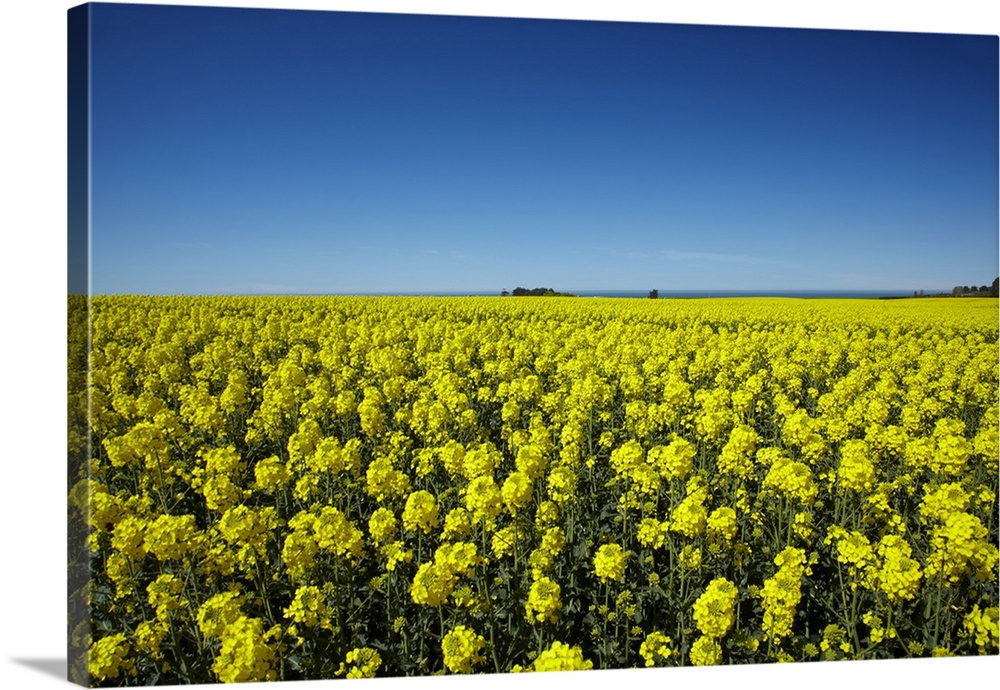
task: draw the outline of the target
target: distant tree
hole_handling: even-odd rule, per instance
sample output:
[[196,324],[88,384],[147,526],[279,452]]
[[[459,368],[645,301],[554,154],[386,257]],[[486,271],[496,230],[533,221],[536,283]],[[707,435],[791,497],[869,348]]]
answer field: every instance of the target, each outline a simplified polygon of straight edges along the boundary
[[970,292],[970,290],[969,286],[963,286],[962,290],[963,294],[966,294]]
[[918,295],[918,291],[915,290],[913,293],[913,297],[916,298]]
[[925,295],[924,290],[921,289],[919,292],[919,296],[922,297]]
[[505,289],[507,288],[503,288],[500,294],[503,297],[509,296],[511,294]]
[[1000,276],[993,281],[990,290],[990,294],[995,297],[1000,296]]
[[513,296],[575,296],[570,293],[560,293],[550,288],[542,287],[527,289],[519,286],[514,289],[512,293]]
[[986,293],[990,290],[989,286],[984,285],[979,287],[979,292],[982,293]]
[[657,299],[658,297],[658,289],[654,289],[649,292],[648,297],[648,298],[653,299]]

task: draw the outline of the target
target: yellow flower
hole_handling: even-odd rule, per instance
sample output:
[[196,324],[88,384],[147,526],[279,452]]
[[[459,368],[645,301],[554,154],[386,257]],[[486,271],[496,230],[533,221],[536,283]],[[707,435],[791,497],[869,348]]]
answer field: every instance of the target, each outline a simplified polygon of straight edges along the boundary
[[889,534],[882,538],[877,549],[881,563],[873,578],[878,584],[878,588],[885,593],[890,602],[895,603],[913,599],[919,594],[922,572],[919,563],[911,557],[911,547],[901,536]]
[[683,567],[691,570],[695,570],[700,566],[702,559],[702,552],[700,548],[690,544],[684,546],[679,555],[679,559]]
[[457,580],[456,574],[444,564],[435,561],[421,564],[414,577],[410,590],[412,599],[416,603],[431,606],[438,606],[444,602],[451,593]]
[[366,471],[366,491],[378,501],[382,502],[388,499],[399,497],[408,493],[410,489],[410,478],[403,472],[395,468],[391,459],[387,457],[378,457],[371,462]]
[[411,562],[413,558],[413,552],[405,548],[403,541],[395,541],[383,545],[380,549],[380,553],[386,561],[386,570],[391,572],[395,570],[397,564]]
[[646,636],[640,647],[640,655],[643,657],[646,667],[651,667],[655,666],[658,660],[666,660],[674,654],[674,650],[670,649],[671,639],[657,631],[653,631]]
[[926,561],[925,574],[929,577],[942,577],[946,586],[950,587],[958,582],[963,575],[975,573],[986,580],[995,575],[998,559],[998,547],[988,542],[987,530],[978,517],[967,513],[952,513],[945,518],[944,522],[934,527],[931,534],[931,544],[932,550]]
[[146,552],[145,544],[146,522],[141,518],[130,516],[122,519],[113,529],[111,545],[128,558],[135,560],[142,559]]
[[[818,493],[818,489],[814,481],[809,466],[804,463],[792,460],[783,455],[780,455],[773,460],[762,484],[762,492],[784,495],[796,499],[805,505],[812,505]],[[757,451],[759,456],[762,451]]]
[[557,504],[562,505],[566,503],[575,496],[577,480],[577,474],[573,469],[565,465],[558,465],[551,470],[548,476],[547,483],[548,497]]
[[91,676],[98,681],[117,678],[122,670],[128,671],[132,669],[133,663],[126,658],[130,650],[130,646],[124,633],[117,633],[103,637],[92,644],[88,654],[88,669]]
[[738,593],[736,586],[726,578],[716,578],[709,583],[705,590],[694,603],[694,616],[698,630],[707,637],[714,638],[722,638],[731,628],[734,621],[734,608]]
[[243,598],[236,589],[216,594],[206,600],[199,608],[197,614],[197,624],[203,635],[207,637],[221,637],[225,629],[242,616],[241,609]]
[[369,532],[374,543],[379,544],[390,541],[394,538],[397,528],[397,521],[393,513],[390,509],[383,507],[378,507],[372,514],[369,519]]
[[309,568],[313,565],[315,557],[320,550],[313,535],[306,529],[292,531],[285,539],[282,551],[282,560],[290,577],[293,582],[304,578]]
[[531,497],[533,486],[532,481],[529,475],[523,472],[512,472],[504,482],[501,488],[501,493],[508,510],[511,514],[515,514],[518,510],[526,505]]
[[624,580],[626,561],[626,554],[620,545],[613,543],[600,546],[595,555],[593,561],[595,573],[603,584],[613,580],[620,582]]
[[870,491],[875,482],[875,469],[870,456],[870,449],[865,441],[858,439],[849,439],[842,444],[840,450],[841,459],[837,469],[837,479],[839,486],[845,490],[860,492]]
[[276,626],[267,631],[263,630],[263,620],[241,616],[224,628],[221,634],[221,646],[212,668],[219,680],[225,683],[271,681],[277,679],[275,648],[268,642],[280,634],[280,628]]
[[465,508],[457,507],[450,511],[446,516],[442,536],[443,539],[451,539],[468,535],[472,529],[472,524],[469,512]]
[[683,438],[677,437],[667,446],[655,446],[648,452],[648,461],[660,474],[663,478],[682,480],[692,471],[693,461],[697,453],[695,447]]
[[824,653],[826,659],[833,660],[840,658],[840,653],[845,653],[850,651],[850,645],[847,641],[847,633],[842,627],[836,624],[830,624],[823,629],[823,637],[820,643],[820,648]]
[[543,451],[538,445],[531,443],[518,449],[515,463],[518,471],[526,475],[533,481],[543,475],[545,467],[546,461]]
[[637,539],[640,544],[648,548],[657,549],[663,547],[665,535],[666,526],[653,518],[643,518],[640,522],[637,531]]
[[539,504],[536,515],[536,522],[540,525],[551,525],[559,522],[559,507],[554,501],[544,501]]
[[933,521],[938,522],[944,522],[949,515],[965,511],[970,501],[970,496],[960,483],[946,483],[931,487],[925,487],[924,497],[920,506],[921,519],[925,522]]
[[543,535],[541,544],[529,554],[528,564],[532,571],[532,576],[537,579],[551,570],[557,557],[565,544],[565,535],[561,527],[550,527]]
[[561,588],[557,583],[545,576],[541,576],[532,583],[525,609],[528,620],[532,623],[549,621],[553,623],[557,619],[562,607],[560,596]]
[[766,579],[759,595],[763,601],[764,615],[763,626],[764,638],[777,640],[790,636],[796,610],[801,598],[801,581],[808,568],[805,552],[794,547],[787,547],[773,559],[780,569],[770,578]]
[[155,659],[162,659],[162,654],[161,647],[163,640],[167,638],[168,630],[168,625],[158,620],[144,621],[137,626],[135,634],[137,649],[151,656]]
[[754,468],[752,459],[760,438],[756,431],[750,426],[741,424],[734,427],[730,433],[729,439],[718,456],[717,465],[719,472],[725,474],[733,474],[746,478],[753,474]]
[[672,511],[670,529],[692,538],[704,533],[707,519],[707,510],[704,505],[707,495],[704,491],[699,490],[686,496]]
[[284,487],[290,480],[291,476],[286,467],[277,456],[272,456],[258,462],[254,468],[256,486],[262,490],[270,493],[278,490]]
[[731,541],[736,535],[737,531],[737,517],[736,512],[732,507],[724,506],[713,511],[708,517],[706,523],[707,532],[709,536],[722,541],[727,542]]
[[470,576],[474,567],[483,560],[477,556],[477,546],[470,542],[443,543],[435,552],[434,561],[452,573]]
[[981,655],[996,654],[1000,643],[1000,610],[997,606],[981,609],[977,603],[963,618],[963,634],[973,638]]
[[633,470],[643,462],[644,454],[642,447],[636,440],[629,440],[619,447],[613,450],[610,455],[610,464],[617,474],[621,476],[629,475]]
[[481,652],[485,646],[485,638],[465,626],[459,625],[444,636],[441,643],[445,666],[453,673],[471,673],[474,666],[486,660]]
[[485,523],[489,526],[499,513],[502,505],[502,498],[500,490],[496,485],[492,476],[486,475],[475,478],[471,481],[466,489],[465,506],[471,514],[473,523]]
[[373,678],[381,665],[381,657],[377,651],[368,647],[351,649],[347,654],[345,660],[338,668],[337,675],[344,675],[348,678]]
[[363,547],[363,534],[338,509],[328,506],[323,506],[320,510],[318,515],[314,515],[310,527],[319,548],[325,550],[330,551],[336,555],[351,558],[360,557]]
[[538,672],[584,670],[593,669],[593,662],[584,658],[581,649],[555,640],[547,649],[542,651],[534,661],[533,669]]
[[163,573],[147,586],[147,600],[149,604],[156,612],[157,619],[164,623],[169,622],[169,613],[186,606],[188,602],[180,598],[183,586],[183,581],[175,575]]
[[242,504],[226,510],[216,525],[223,538],[236,552],[236,558],[243,570],[250,570],[258,560],[266,560],[267,547],[279,523],[276,509],[271,506],[250,508]]
[[145,549],[161,561],[179,560],[201,544],[203,535],[198,531],[194,515],[182,515],[178,516],[162,514],[147,527],[144,543]]
[[430,492],[423,490],[412,492],[407,499],[402,516],[404,528],[410,531],[422,530],[426,534],[438,526],[438,506],[434,497]]
[[517,529],[512,525],[495,531],[491,539],[491,544],[494,555],[499,558],[512,554],[517,538]]
[[296,623],[311,627],[319,626],[326,628],[330,627],[330,611],[323,594],[317,586],[304,586],[298,588],[292,602],[284,611],[284,616]]
[[698,666],[717,665],[722,663],[722,648],[719,642],[714,638],[706,636],[701,636],[692,644],[689,656],[693,665]]

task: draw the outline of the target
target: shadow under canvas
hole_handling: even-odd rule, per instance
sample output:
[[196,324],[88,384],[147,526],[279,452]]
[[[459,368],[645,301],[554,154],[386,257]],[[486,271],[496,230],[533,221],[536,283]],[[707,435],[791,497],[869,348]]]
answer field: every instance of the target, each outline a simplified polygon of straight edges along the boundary
[[62,680],[66,679],[67,673],[67,660],[64,658],[12,658],[14,662],[35,670],[44,674],[52,676]]

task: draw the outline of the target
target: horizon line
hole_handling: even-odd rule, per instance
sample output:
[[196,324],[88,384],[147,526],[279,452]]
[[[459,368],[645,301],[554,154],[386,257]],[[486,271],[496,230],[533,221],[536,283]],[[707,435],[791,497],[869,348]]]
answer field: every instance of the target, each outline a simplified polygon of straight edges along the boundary
[[[655,290],[660,297],[672,295],[679,296],[701,295],[750,297],[755,296],[851,295],[864,296],[912,296],[921,293],[924,297],[953,295],[952,290],[925,290],[856,288],[842,289],[831,288],[821,289],[659,289],[579,289],[557,290],[547,287],[566,296],[600,297],[605,296],[646,296]],[[294,296],[307,297],[340,296],[344,297],[357,296],[387,297],[392,296],[474,296],[478,297],[503,296],[500,290],[450,289],[445,290],[351,291],[319,291],[201,292],[123,292],[67,293],[71,295],[96,297],[109,296],[181,296],[185,297],[208,296],[232,297],[247,296]],[[512,291],[504,289],[510,297]]]

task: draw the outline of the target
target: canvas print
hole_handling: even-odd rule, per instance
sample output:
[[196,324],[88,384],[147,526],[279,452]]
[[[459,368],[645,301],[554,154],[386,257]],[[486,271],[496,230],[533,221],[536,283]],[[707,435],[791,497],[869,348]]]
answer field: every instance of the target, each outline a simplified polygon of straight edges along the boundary
[[69,10],[68,639],[70,680],[92,687],[616,669],[913,658],[998,654],[998,41],[997,36],[91,3]]

